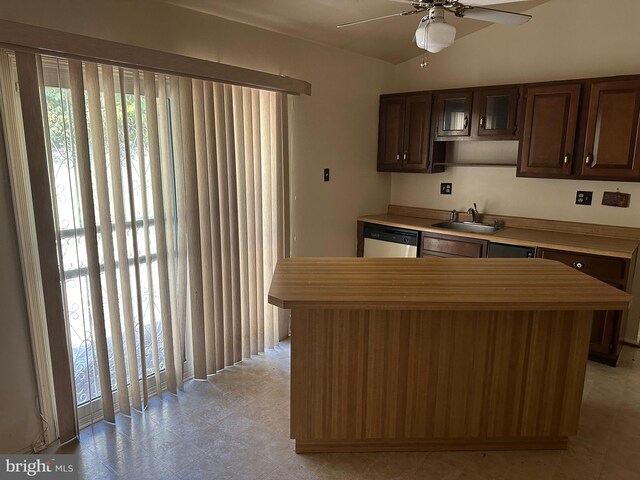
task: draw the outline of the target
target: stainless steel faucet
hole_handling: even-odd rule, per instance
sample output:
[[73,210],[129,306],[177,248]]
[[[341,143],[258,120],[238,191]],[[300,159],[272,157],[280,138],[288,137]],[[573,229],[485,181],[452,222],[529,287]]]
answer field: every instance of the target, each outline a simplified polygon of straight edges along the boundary
[[449,221],[452,222],[456,222],[457,212],[454,208],[452,211],[451,209]]
[[478,223],[478,212],[476,203],[474,201],[473,207],[469,208],[467,212],[469,214],[472,216],[472,222],[474,223]]

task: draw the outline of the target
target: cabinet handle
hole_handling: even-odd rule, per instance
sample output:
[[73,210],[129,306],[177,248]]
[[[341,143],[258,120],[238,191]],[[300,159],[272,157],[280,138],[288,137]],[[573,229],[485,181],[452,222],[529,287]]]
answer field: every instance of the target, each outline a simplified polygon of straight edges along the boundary
[[396,160],[399,161],[400,161],[400,156],[399,152],[396,156]]
[[408,156],[406,152],[403,154],[403,160],[406,161]]
[[590,165],[592,168],[591,161],[591,153],[587,154],[585,161],[586,165]]
[[577,261],[573,263],[573,266],[578,269],[582,269],[584,266],[585,265],[581,262]]
[[466,129],[468,126],[469,121],[468,120],[468,116],[465,116],[464,118],[463,129]]
[[485,127],[485,117],[483,116],[481,116],[479,125],[483,130]]
[[569,154],[567,154],[569,153],[565,154],[563,162],[564,167],[565,166],[567,166],[569,162]]

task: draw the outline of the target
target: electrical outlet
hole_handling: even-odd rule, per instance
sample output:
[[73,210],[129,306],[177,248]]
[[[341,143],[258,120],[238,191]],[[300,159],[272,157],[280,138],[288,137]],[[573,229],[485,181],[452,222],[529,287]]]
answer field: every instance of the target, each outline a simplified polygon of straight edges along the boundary
[[447,195],[451,195],[452,193],[452,183],[441,183],[440,188],[440,194]]
[[328,182],[330,179],[330,170],[329,168],[325,168],[324,171],[324,182]]
[[577,191],[576,198],[576,202],[574,202],[578,205],[591,205],[592,203],[592,198],[593,192],[589,191]]

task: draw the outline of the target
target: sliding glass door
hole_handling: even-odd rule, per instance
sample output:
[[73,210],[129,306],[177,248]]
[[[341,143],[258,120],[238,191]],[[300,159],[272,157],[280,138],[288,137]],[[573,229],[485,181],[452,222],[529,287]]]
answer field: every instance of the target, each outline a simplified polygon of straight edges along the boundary
[[[277,344],[289,329],[264,298],[277,260],[284,255],[284,192],[287,151],[286,97],[281,94],[101,64],[34,55],[40,99],[22,97],[23,109],[40,105],[49,175],[31,179],[31,189],[49,189],[52,198],[56,245],[49,252],[57,257],[62,285],[41,285],[45,289],[62,288],[66,331],[52,333],[66,337],[73,366],[75,395],[80,426],[102,418],[113,422],[117,411],[127,414],[144,409],[150,396],[166,390],[175,394],[187,378],[203,378]],[[18,82],[33,82],[36,75],[20,78],[18,67]],[[51,246],[38,245],[41,253]]]

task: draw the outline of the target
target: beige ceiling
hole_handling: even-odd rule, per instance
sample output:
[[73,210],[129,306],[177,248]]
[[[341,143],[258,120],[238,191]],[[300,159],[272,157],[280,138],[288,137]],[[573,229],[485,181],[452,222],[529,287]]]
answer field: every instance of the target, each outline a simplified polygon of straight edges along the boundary
[[[418,56],[421,52],[412,41],[415,29],[422,15],[415,15],[391,18],[340,29],[335,28],[339,24],[413,9],[410,5],[405,5],[386,0],[161,0],[172,4],[288,35],[347,50],[396,64]],[[463,19],[447,14],[447,21],[457,27],[457,39],[492,24],[475,20]],[[522,12],[541,4],[550,0],[529,0],[516,3],[508,3],[497,6],[499,9]]]

